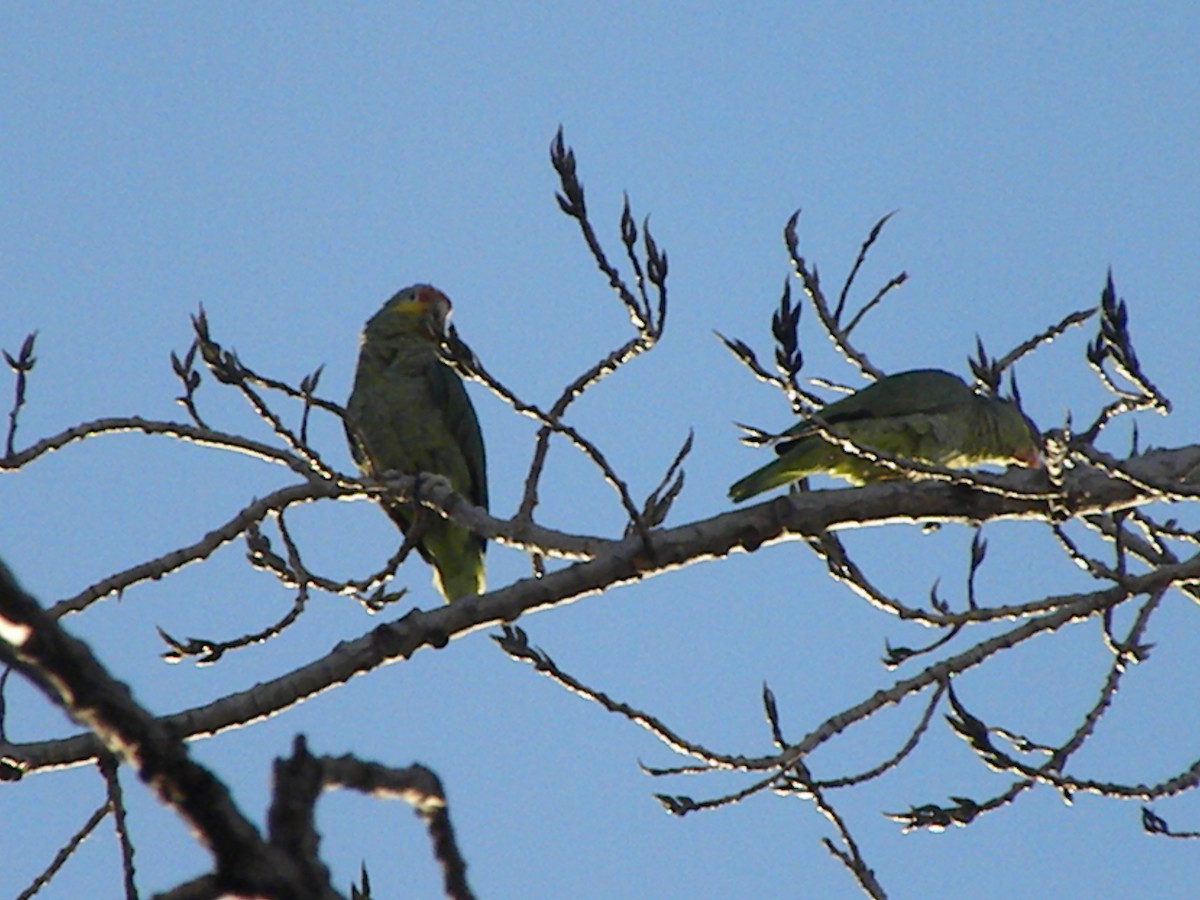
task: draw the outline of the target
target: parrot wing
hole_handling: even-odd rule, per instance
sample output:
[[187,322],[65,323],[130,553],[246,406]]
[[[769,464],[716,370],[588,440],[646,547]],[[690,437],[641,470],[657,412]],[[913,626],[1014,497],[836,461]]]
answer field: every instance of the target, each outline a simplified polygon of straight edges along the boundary
[[[829,425],[867,419],[881,419],[918,414],[934,414],[946,412],[961,404],[968,403],[976,396],[967,385],[957,377],[945,371],[933,369],[923,369],[904,372],[885,377],[850,395],[826,405],[819,412],[820,418]],[[784,433],[791,437],[801,437],[816,432],[809,420],[803,420]],[[777,447],[780,454],[786,450],[786,441]]]
[[475,410],[461,379],[450,367],[439,361],[430,365],[427,374],[431,394],[435,403],[443,412],[447,432],[465,461],[469,477],[467,485],[458,488],[474,505],[488,510],[489,504],[486,470],[486,456],[480,427]]

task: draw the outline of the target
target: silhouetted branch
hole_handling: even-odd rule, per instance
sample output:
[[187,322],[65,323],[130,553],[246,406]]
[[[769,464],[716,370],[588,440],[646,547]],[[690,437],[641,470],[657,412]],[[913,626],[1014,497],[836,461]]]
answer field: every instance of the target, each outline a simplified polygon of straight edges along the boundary
[[399,799],[409,804],[426,825],[435,859],[441,867],[446,895],[451,900],[469,900],[474,897],[466,878],[467,864],[459,849],[451,821],[448,800],[440,779],[432,770],[419,764],[399,769],[361,761],[351,756],[319,757],[323,784],[329,787],[338,786],[358,791],[380,799]]
[[138,894],[135,881],[134,850],[127,823],[126,810],[118,772],[118,761],[110,754],[102,754],[98,761],[99,770],[105,781],[108,798],[108,806],[113,812],[115,828],[121,852],[125,895],[128,900],[137,900]]

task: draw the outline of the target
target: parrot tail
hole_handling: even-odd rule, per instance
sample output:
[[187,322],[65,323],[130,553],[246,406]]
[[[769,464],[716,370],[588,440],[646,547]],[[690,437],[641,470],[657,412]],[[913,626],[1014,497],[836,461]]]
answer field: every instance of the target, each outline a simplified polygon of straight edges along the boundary
[[753,472],[733,484],[729,489],[728,495],[733,502],[741,502],[766,491],[791,483],[808,474],[802,471],[798,472],[795,461],[782,457]]
[[482,552],[465,553],[450,564],[443,560],[434,564],[434,583],[447,602],[481,594],[486,591],[484,566]]

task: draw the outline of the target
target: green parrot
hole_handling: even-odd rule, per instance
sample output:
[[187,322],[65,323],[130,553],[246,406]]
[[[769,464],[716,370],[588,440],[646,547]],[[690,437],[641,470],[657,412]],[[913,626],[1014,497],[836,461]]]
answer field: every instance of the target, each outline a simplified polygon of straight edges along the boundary
[[[988,463],[1041,466],[1040,432],[1012,401],[980,396],[953,374],[935,369],[920,369],[889,375],[845,398],[827,404],[819,415],[834,434],[891,456],[906,458],[952,468],[962,468]],[[818,472],[830,473],[857,485],[880,479],[898,477],[894,471],[875,465],[823,439],[807,419],[787,431],[775,448],[780,457],[733,484],[728,493],[735,503]]]
[[[354,460],[365,476],[378,477],[391,470],[408,475],[431,473],[447,477],[453,489],[479,507],[488,508],[485,451],[476,413],[459,376],[439,358],[438,351],[452,307],[448,296],[428,284],[418,284],[400,290],[365,324],[353,389],[347,402],[347,435]],[[385,510],[406,535],[420,518],[416,549],[434,569],[434,582],[447,602],[485,592],[485,539],[427,509],[421,511],[412,503],[389,503]]]

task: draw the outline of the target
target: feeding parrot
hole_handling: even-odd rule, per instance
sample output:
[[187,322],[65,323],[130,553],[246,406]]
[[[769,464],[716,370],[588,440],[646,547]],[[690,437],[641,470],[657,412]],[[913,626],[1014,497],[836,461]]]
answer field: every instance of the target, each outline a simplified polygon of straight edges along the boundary
[[[953,468],[963,468],[986,463],[1041,466],[1040,433],[1013,401],[980,396],[955,375],[937,369],[920,369],[889,375],[842,399],[824,406],[819,415],[834,434],[885,454]],[[733,484],[728,493],[735,503],[818,472],[839,476],[856,485],[879,479],[900,477],[894,471],[874,464],[823,439],[811,422],[804,420],[785,432],[775,448],[780,457]]]
[[[428,284],[415,284],[396,293],[365,325],[353,388],[348,400],[346,430],[353,458],[365,476],[378,477],[391,470],[408,475],[430,473],[447,477],[453,489],[478,507],[488,508],[485,450],[475,411],[459,376],[437,355],[451,309],[449,297]],[[407,536],[419,519],[416,548],[434,570],[434,582],[447,602],[484,592],[485,539],[433,512],[410,503],[388,503],[385,510]]]

